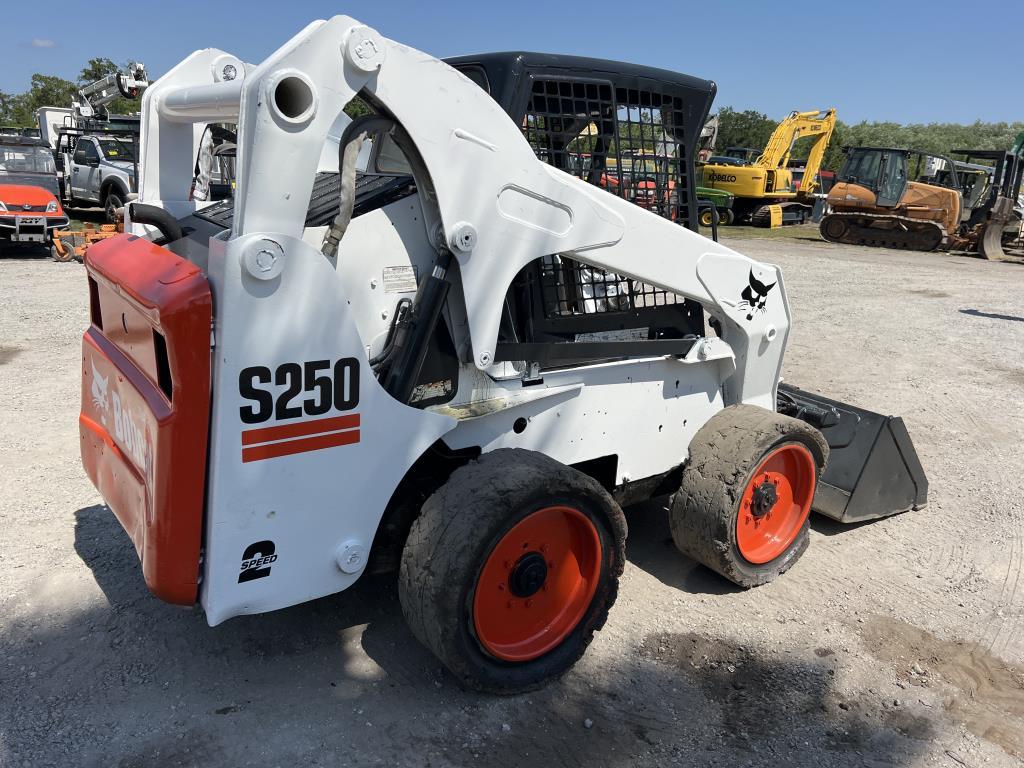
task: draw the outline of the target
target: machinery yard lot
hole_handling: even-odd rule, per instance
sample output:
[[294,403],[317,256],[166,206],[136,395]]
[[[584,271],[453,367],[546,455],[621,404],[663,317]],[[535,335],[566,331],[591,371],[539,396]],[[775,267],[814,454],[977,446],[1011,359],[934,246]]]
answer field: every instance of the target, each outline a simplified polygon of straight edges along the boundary
[[783,374],[788,383],[905,419],[931,483],[926,509],[847,529],[817,517],[807,553],[782,580],[746,592],[680,557],[671,542],[663,503],[627,509],[630,532],[620,596],[586,656],[563,679],[536,693],[503,698],[465,692],[405,627],[392,577],[365,577],[350,591],[273,613],[235,618],[210,630],[201,611],[166,606],[147,591],[131,543],[81,469],[77,423],[81,382],[79,347],[89,317],[84,268],[40,256],[0,258],[0,678],[0,765],[9,766],[344,765],[482,766],[847,765],[949,766],[1018,765],[1024,755],[1024,521],[1019,478],[1024,477],[1024,360],[1023,266],[939,253],[911,253],[824,244],[810,225],[759,238],[726,230],[723,240],[743,254],[782,266],[795,320]]

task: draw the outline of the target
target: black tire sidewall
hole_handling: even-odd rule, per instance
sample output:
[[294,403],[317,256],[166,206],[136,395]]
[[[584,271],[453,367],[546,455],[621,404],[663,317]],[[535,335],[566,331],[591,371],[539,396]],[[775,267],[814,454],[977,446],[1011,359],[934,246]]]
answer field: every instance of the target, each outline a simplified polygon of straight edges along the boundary
[[[117,208],[124,207],[124,201],[123,196],[118,189],[110,189],[104,197],[103,203],[105,215],[109,223],[116,223],[116,212]],[[113,199],[117,204],[110,206]]]
[[[399,595],[405,617],[414,635],[441,660],[466,688],[507,695],[532,690],[566,671],[582,656],[595,631],[601,628],[617,595],[618,579],[624,569],[626,525],[620,508],[606,491],[591,478],[544,455],[521,449],[498,449],[455,471],[444,485],[427,500],[408,537],[399,571]],[[505,534],[534,511],[557,504],[574,508],[588,517],[598,531],[601,544],[601,568],[595,593],[584,615],[567,637],[555,648],[536,659],[524,662],[506,662],[487,654],[476,638],[472,606],[479,576],[490,553]]]
[[787,444],[798,444],[810,450],[815,466],[815,484],[827,461],[828,445],[819,432],[805,422],[749,405],[737,405],[724,409],[703,426],[691,443],[691,455],[683,474],[680,490],[673,499],[670,516],[673,540],[680,551],[715,571],[741,587],[750,588],[770,582],[790,568],[806,549],[809,541],[809,515],[787,548],[771,561],[761,564],[750,563],[740,554],[737,541],[737,521],[744,493],[759,466],[772,451]]

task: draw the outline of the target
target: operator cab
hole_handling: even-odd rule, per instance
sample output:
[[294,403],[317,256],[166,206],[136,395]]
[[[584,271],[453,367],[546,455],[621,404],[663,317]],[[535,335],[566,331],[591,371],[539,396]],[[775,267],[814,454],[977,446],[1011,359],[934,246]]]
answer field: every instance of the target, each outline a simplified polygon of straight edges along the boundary
[[898,205],[909,183],[914,182],[931,186],[937,186],[960,191],[960,180],[955,164],[944,156],[916,150],[870,147],[848,148],[844,149],[847,158],[837,178],[837,182],[857,185],[871,191],[876,197],[875,203],[878,207],[889,208]]

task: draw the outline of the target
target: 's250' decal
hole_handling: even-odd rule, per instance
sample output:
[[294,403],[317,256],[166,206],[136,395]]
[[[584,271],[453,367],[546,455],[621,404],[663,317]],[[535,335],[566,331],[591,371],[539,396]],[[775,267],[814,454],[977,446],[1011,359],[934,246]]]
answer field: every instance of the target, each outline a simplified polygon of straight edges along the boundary
[[[240,407],[240,420],[247,425],[260,424],[273,418],[278,421],[299,418],[303,416],[324,416],[333,410],[347,411],[357,407],[359,399],[359,361],[355,358],[341,358],[332,365],[329,360],[319,360],[302,363],[289,362],[279,365],[273,372],[267,366],[253,366],[243,369],[239,375],[239,394],[254,404]],[[300,395],[305,393],[314,395],[297,401]],[[270,388],[272,384],[275,389],[284,388],[275,394]]]
[[[281,423],[242,430],[242,463],[258,461],[331,448],[360,442],[360,417],[358,413],[331,414],[338,411],[351,411],[359,403],[359,361],[355,358],[342,358],[333,363],[327,360],[280,364],[274,371],[264,366],[254,366],[243,369],[239,375],[239,394],[252,404],[240,406],[240,420],[246,425],[258,425],[273,419]],[[304,416],[323,417],[296,421]]]

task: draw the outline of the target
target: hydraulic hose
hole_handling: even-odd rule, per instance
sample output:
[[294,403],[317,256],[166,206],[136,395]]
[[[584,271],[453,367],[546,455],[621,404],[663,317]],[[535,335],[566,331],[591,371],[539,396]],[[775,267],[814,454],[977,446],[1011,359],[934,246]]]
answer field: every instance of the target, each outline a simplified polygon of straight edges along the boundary
[[184,235],[179,222],[169,213],[165,210],[155,206],[134,202],[129,205],[130,218],[133,224],[140,224],[154,226],[159,230],[165,244],[181,239]]
[[321,250],[324,255],[332,258],[336,255],[339,244],[351,220],[355,201],[356,162],[363,143],[369,134],[391,130],[396,126],[395,121],[389,118],[373,115],[357,118],[350,123],[343,132],[339,142],[339,174],[340,186],[339,211],[324,237]]

